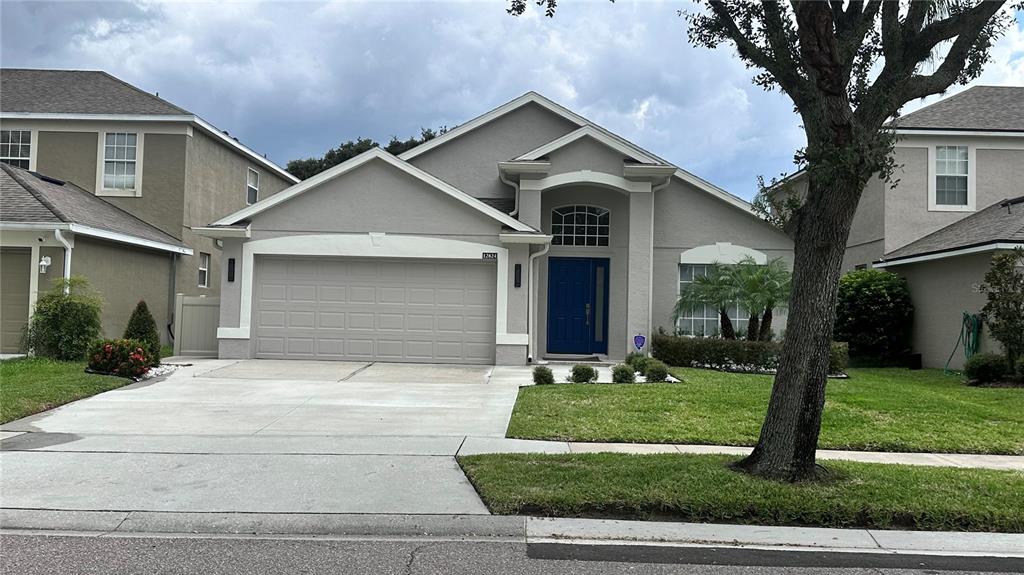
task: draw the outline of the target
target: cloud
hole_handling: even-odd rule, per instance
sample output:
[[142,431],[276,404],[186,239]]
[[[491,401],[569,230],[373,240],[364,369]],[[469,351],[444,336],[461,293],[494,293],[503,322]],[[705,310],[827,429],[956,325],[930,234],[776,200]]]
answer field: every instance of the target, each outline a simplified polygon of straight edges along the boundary
[[[3,2],[1,64],[8,66],[102,69],[197,113],[278,162],[319,154],[345,140],[365,135],[380,140],[416,134],[420,128],[460,124],[529,90],[536,90],[667,159],[744,197],[753,195],[757,174],[773,175],[787,169],[804,136],[788,99],[777,92],[767,93],[750,83],[750,73],[728,48],[710,51],[689,46],[677,3],[620,0],[613,2],[562,2],[556,19],[547,19],[536,9],[519,18],[508,16],[499,2],[175,3],[85,3]],[[1024,83],[1024,33],[1019,28],[1000,45],[999,59],[987,72],[994,83]]]

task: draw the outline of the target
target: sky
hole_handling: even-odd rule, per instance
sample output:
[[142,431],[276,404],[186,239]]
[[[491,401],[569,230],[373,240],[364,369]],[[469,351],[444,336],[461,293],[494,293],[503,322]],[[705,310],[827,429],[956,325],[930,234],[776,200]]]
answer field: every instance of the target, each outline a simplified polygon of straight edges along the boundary
[[[381,141],[418,134],[421,127],[456,126],[532,89],[687,170],[747,199],[755,194],[759,174],[769,178],[792,170],[793,154],[805,141],[788,97],[750,84],[752,74],[727,46],[713,51],[688,45],[682,10],[693,10],[687,2],[563,0],[553,20],[534,8],[518,19],[506,14],[503,0],[444,2],[244,2],[186,3],[128,2],[4,2],[0,6],[0,63],[5,67],[101,69],[201,116],[282,166],[290,159],[316,156],[350,138],[369,137]],[[1024,14],[1020,14],[993,52],[993,60],[975,84],[1024,86]],[[932,101],[909,104],[905,112]]]

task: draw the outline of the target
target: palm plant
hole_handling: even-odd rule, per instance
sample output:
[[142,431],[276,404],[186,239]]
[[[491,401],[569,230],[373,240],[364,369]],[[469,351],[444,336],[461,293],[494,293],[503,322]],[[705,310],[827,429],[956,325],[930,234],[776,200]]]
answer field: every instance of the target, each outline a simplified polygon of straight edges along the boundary
[[726,266],[718,264],[712,264],[708,266],[706,275],[695,276],[692,282],[684,285],[681,290],[680,296],[673,310],[673,322],[678,323],[679,318],[699,306],[709,305],[718,312],[721,336],[726,339],[735,339],[735,332],[727,310],[733,304],[735,297],[735,286]]
[[751,341],[766,341],[771,339],[773,314],[775,308],[784,306],[788,300],[791,281],[791,275],[782,258],[775,258],[762,265],[758,264],[752,257],[746,256],[736,264],[729,267],[729,275],[734,286],[736,302],[744,307],[750,315],[748,326],[747,339]]

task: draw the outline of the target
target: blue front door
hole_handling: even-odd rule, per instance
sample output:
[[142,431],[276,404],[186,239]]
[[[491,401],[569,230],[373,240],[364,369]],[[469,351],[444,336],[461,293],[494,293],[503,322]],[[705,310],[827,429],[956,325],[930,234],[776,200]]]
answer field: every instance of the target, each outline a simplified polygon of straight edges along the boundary
[[548,300],[547,353],[582,354],[607,353],[608,295],[608,258],[571,258],[551,257],[548,261]]

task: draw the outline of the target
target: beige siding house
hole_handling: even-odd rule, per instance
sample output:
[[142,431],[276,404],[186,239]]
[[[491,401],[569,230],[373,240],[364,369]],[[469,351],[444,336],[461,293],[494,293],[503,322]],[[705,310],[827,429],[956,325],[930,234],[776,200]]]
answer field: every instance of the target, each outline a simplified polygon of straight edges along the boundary
[[700,334],[718,327],[700,311],[674,325],[671,315],[681,285],[716,261],[729,263],[749,254],[762,262],[778,256],[791,261],[791,242],[754,215],[746,202],[615,135],[533,91],[398,156],[374,149],[195,231],[222,241],[228,269],[222,270],[219,345],[220,357],[521,364],[560,358],[622,358],[658,329]]
[[[143,298],[160,321],[164,339],[170,342],[174,294],[218,296],[220,289],[220,249],[213,239],[193,234],[192,229],[276,193],[298,181],[290,174],[196,115],[100,71],[5,69],[0,70],[0,161],[68,183],[152,226],[182,246],[182,250],[156,260],[134,254],[130,262],[143,267],[127,267],[124,257],[118,264],[113,245],[87,250],[65,248],[54,238],[55,231],[40,222],[14,221],[0,213],[0,243],[9,262],[25,258],[13,255],[28,249],[32,251],[28,265],[35,270],[44,249],[58,265],[48,273],[89,275],[106,298],[105,329],[107,336],[120,336],[122,316]],[[20,276],[3,274],[3,305],[18,310],[4,328],[12,332],[16,323],[24,325],[21,311],[49,286],[47,280],[28,289]],[[65,251],[70,252],[69,269],[64,269]],[[131,242],[122,241],[119,249],[131,249]],[[65,230],[64,236],[74,241],[76,234]],[[92,239],[84,239],[76,245],[91,245]],[[12,350],[13,343],[4,344],[4,353]],[[148,283],[141,287],[139,277]]]

